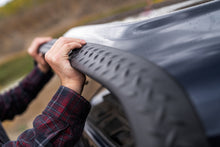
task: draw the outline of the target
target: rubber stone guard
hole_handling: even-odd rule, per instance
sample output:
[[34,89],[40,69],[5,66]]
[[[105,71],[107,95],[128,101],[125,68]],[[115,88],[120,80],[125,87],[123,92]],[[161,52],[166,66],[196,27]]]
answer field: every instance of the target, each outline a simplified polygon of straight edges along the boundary
[[[95,44],[88,43],[81,49],[73,50],[70,55],[70,61],[72,66],[100,83],[110,90],[120,101],[129,120],[135,139],[136,146],[141,147],[145,146],[154,147],[208,147],[208,145],[205,134],[197,115],[187,95],[181,86],[166,72],[157,66],[148,61],[144,60],[137,56],[113,48]],[[45,53],[54,42],[49,42],[47,46],[43,45],[40,50]]]

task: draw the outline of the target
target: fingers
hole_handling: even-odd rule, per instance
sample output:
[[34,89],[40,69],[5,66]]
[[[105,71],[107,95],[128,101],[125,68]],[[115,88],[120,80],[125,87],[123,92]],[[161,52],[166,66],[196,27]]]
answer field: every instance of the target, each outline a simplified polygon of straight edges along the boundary
[[85,44],[85,41],[81,39],[71,38],[64,37],[60,37],[57,41],[58,42],[68,43],[72,42],[76,42],[80,43]]
[[[87,43],[85,41],[80,39],[70,38],[69,38],[62,37],[58,39],[52,47],[46,54],[45,57],[46,61],[50,64],[58,64],[58,63],[57,61],[62,60],[64,62],[68,60],[68,55],[70,51],[77,48],[80,48],[85,44]],[[62,63],[62,62],[58,62],[60,63]]]
[[38,50],[39,46],[53,39],[50,37],[38,37],[36,38],[35,38],[28,49],[28,53],[33,57],[37,56],[38,52]]
[[62,49],[66,55],[68,55],[70,51],[77,48],[81,48],[82,46],[83,45],[77,42],[73,42],[71,43],[70,43],[63,45]]
[[35,38],[33,42],[33,46],[38,47],[42,44],[47,42],[53,39],[50,37],[38,37],[36,38]]
[[75,42],[76,43],[83,45],[87,43],[84,41],[84,40],[72,38],[61,37],[55,42],[54,46],[56,46],[56,48],[61,48],[65,46],[67,46],[67,48],[71,48],[71,46],[73,50],[75,48],[73,45],[73,48],[71,44]]
[[53,38],[49,37],[38,37],[34,39],[31,44],[29,48],[28,47],[28,52],[31,57],[32,55],[32,57],[37,63],[37,65],[41,71],[45,73],[50,69],[49,66],[44,59],[42,54],[38,52],[38,50],[41,44],[42,45],[44,43],[45,43],[51,40]]
[[39,53],[38,56],[37,55],[35,60],[40,64],[45,65],[48,63],[45,62],[44,55],[41,53]]
[[85,41],[80,39],[70,38],[69,38],[62,37],[58,39],[49,51],[49,53],[54,52],[58,53],[59,51],[63,56],[63,54],[68,55],[68,53],[72,50],[77,48],[81,48],[82,46],[83,45],[87,43]]
[[81,93],[84,81],[85,81],[85,77],[83,74],[71,67],[69,60],[69,56],[68,55],[70,51],[77,48],[81,48],[85,43],[86,45],[85,41],[81,40],[82,39],[66,38],[62,37],[57,40],[50,50],[46,53],[45,58],[47,62],[58,76],[60,78],[62,85],[71,89],[79,93]]

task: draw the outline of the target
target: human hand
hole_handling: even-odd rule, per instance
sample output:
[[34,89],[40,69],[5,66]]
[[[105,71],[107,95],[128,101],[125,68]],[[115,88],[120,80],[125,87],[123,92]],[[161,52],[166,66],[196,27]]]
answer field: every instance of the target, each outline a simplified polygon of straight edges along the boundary
[[42,53],[39,53],[38,50],[40,46],[41,45],[53,39],[50,37],[38,37],[34,39],[31,44],[29,48],[28,47],[28,51],[29,55],[33,57],[33,58],[37,63],[38,68],[43,72],[45,73],[49,71],[50,67],[49,66],[45,60]]
[[82,46],[86,44],[86,43],[84,40],[78,39],[61,37],[61,38],[58,39],[48,52],[46,53],[45,58],[47,62],[58,76],[59,76],[62,85],[71,89],[80,94],[81,94],[82,90],[85,80],[85,75],[84,75],[75,69],[71,67],[69,60],[69,58],[68,53],[72,50],[77,48],[81,48]]

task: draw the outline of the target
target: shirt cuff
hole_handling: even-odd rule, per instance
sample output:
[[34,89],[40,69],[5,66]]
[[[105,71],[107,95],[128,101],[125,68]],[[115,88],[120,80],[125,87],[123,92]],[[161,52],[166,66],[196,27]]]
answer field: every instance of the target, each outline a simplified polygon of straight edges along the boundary
[[80,95],[74,91],[66,87],[62,86],[60,86],[60,87],[46,108],[43,113],[44,114],[51,116],[66,122],[71,125],[72,125],[78,121],[80,122],[84,122],[86,119],[91,107],[90,103],[84,98]]

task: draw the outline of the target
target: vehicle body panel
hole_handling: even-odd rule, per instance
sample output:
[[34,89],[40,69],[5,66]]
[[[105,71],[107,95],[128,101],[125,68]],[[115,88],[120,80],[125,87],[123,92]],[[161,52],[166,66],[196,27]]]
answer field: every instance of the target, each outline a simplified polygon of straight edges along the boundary
[[220,66],[219,68],[220,59],[220,1],[214,1],[208,3],[178,11],[161,17],[145,20],[139,22],[125,23],[118,22],[114,23],[87,26],[75,28],[67,32],[64,36],[80,38],[84,39],[88,42],[99,44],[116,48],[136,55],[149,60],[165,69],[168,72],[182,85],[189,95],[202,121],[208,136],[220,135],[220,118],[218,114],[220,111],[220,85],[219,87],[220,79]]

